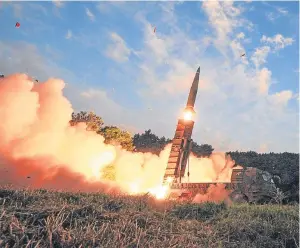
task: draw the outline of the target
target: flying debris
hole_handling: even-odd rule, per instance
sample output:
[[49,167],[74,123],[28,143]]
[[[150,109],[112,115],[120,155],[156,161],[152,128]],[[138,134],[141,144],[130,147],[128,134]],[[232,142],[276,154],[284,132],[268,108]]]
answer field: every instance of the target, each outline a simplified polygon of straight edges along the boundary
[[27,179],[30,179],[32,177],[28,176],[27,175]]
[[20,27],[20,23],[18,22],[16,22],[15,27],[18,28]]
[[240,57],[244,57],[246,54],[245,53],[240,56]]
[[153,31],[154,31],[155,34],[156,32],[156,28],[155,26]]

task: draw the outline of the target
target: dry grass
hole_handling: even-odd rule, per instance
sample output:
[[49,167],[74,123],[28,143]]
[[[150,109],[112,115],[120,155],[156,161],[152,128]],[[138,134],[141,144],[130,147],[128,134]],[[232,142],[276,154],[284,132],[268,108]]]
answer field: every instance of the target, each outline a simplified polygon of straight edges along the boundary
[[106,247],[113,248],[124,247],[128,248],[141,247],[185,247],[248,247],[290,247],[299,247],[299,225],[298,206],[266,205],[237,205],[227,206],[223,204],[208,203],[199,205],[164,202],[158,202],[146,196],[137,197],[121,196],[109,196],[102,194],[95,194],[55,192],[40,190],[14,190],[1,187],[0,192],[0,247]]

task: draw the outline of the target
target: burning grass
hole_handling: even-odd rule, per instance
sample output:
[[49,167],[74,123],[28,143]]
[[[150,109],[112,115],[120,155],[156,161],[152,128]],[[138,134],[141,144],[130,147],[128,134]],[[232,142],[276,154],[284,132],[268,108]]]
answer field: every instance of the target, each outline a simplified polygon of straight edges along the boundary
[[199,204],[186,204],[163,201],[159,202],[148,196],[126,196],[118,195],[110,196],[99,193],[78,193],[54,192],[43,190],[15,190],[1,187],[0,192],[0,247],[125,247],[129,248],[138,247],[250,247],[297,247],[299,243],[299,227],[298,206],[266,205],[234,205],[228,206],[224,204],[207,203]]

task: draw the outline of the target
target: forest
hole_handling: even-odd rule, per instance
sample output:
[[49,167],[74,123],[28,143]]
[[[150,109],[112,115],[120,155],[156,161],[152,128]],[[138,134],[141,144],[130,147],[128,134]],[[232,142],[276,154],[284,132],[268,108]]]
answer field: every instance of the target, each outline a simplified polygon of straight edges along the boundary
[[[253,167],[267,171],[272,174],[277,187],[284,193],[284,202],[299,202],[299,154],[286,152],[280,153],[258,153],[254,151],[243,152],[237,151],[228,151],[227,153],[234,159],[236,163],[245,167]],[[70,122],[71,125],[75,125],[80,122],[85,122],[88,130],[97,132],[105,138],[105,143],[121,145],[123,149],[135,152],[149,152],[158,155],[164,148],[168,144],[173,140],[165,137],[159,137],[153,133],[150,129],[141,134],[135,134],[132,136],[129,132],[122,130],[115,126],[105,126],[103,119],[92,112],[86,112],[82,111],[78,113],[73,113]],[[203,144],[199,145],[195,142],[193,142],[192,151],[197,157],[208,157],[215,150],[210,144]]]

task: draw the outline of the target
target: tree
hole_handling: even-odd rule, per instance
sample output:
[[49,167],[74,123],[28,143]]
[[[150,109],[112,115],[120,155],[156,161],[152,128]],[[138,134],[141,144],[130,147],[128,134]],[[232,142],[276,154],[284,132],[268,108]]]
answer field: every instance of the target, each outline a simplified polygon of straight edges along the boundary
[[86,123],[87,127],[86,130],[89,131],[93,131],[98,132],[102,127],[104,123],[101,117],[98,116],[93,112],[80,111],[79,113],[72,113],[72,119],[69,123],[73,126],[79,123],[83,123],[82,122]]
[[150,152],[155,154],[159,154],[166,145],[171,142],[171,140],[164,137],[160,138],[151,132],[151,129],[148,130],[147,130],[142,134],[138,134],[134,135],[133,140],[134,145],[136,149],[136,151],[141,152]]
[[126,131],[124,131],[115,126],[105,126],[105,127],[101,129],[98,133],[102,135],[105,139],[105,143],[108,144],[116,144],[121,145],[123,149],[130,151],[133,151],[134,147],[132,138],[130,133]]
[[214,150],[211,145],[205,144],[198,145],[196,142],[193,142],[192,151],[196,156],[201,157],[209,157],[212,153]]
[[89,112],[88,116],[89,120],[87,124],[87,130],[96,131],[96,132],[100,130],[102,127],[104,123],[101,117],[97,116],[94,112]]

